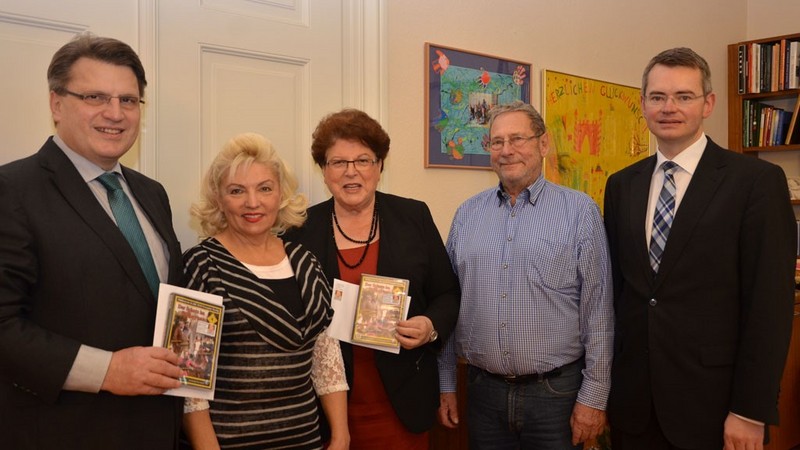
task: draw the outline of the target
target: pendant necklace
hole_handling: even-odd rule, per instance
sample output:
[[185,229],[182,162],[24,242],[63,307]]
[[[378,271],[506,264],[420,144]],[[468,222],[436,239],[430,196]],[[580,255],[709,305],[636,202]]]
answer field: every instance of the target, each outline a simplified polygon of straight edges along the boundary
[[[367,254],[370,244],[377,234],[378,222],[378,218],[377,199],[374,206],[371,226],[367,240],[356,240],[346,235],[342,229],[339,223],[335,212],[335,208],[332,209],[332,223],[331,228],[334,239],[334,243],[339,260],[347,267],[351,269],[354,269],[362,264]],[[353,265],[349,264],[344,258],[337,245],[335,239],[335,233],[334,226],[347,241],[358,244],[366,244],[363,252],[359,260]]]

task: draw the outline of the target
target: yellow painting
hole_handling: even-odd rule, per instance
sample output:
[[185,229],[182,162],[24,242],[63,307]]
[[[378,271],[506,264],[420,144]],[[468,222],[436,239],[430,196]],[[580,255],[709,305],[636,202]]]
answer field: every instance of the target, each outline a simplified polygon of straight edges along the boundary
[[648,128],[642,114],[639,88],[621,85],[552,71],[543,70],[544,83],[543,106],[544,118],[550,137],[550,149],[546,158],[545,177],[550,181],[584,192],[593,198],[602,209],[606,179],[613,173],[647,156],[650,149]]

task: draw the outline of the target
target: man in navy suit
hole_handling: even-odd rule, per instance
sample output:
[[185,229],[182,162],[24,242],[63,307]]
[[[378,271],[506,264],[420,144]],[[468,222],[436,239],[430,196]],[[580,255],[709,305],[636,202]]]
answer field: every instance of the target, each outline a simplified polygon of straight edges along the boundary
[[604,212],[611,253],[616,315],[615,347],[608,412],[614,450],[638,449],[762,449],[766,425],[777,423],[778,390],[789,343],[794,298],[795,220],[783,171],[778,166],[722,149],[703,133],[703,120],[711,115],[715,102],[707,61],[686,47],[663,51],[651,60],[643,74],[641,101],[645,119],[658,144],[658,153],[613,175],[608,179]]
[[[48,70],[51,109],[56,131],[36,154],[0,167],[0,380],[0,440],[7,449],[175,449],[182,411],[180,398],[158,395],[180,385],[177,356],[167,349],[151,347],[158,282],[180,283],[182,276],[180,247],[171,225],[171,213],[166,193],[160,184],[119,164],[118,160],[132,147],[138,136],[146,77],[140,60],[129,46],[117,40],[82,33],[55,53]],[[116,181],[129,201],[128,215],[119,217],[107,188],[98,178],[104,175]],[[122,217],[138,222],[140,240],[136,246],[123,235]],[[136,255],[134,248],[145,253],[147,260]]]

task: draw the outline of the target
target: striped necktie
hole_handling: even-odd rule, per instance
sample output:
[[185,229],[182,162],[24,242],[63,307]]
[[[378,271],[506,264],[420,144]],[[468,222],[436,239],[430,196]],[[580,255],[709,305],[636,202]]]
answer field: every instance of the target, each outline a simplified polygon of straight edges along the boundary
[[157,296],[159,281],[159,277],[147,242],[130,200],[123,190],[116,173],[107,172],[97,178],[106,189],[110,206],[118,227],[130,245],[153,293]]
[[676,187],[674,177],[674,172],[680,167],[672,161],[665,161],[661,167],[664,172],[664,182],[657,203],[654,215],[652,234],[649,248],[650,264],[654,273],[658,272],[675,212],[675,201]]

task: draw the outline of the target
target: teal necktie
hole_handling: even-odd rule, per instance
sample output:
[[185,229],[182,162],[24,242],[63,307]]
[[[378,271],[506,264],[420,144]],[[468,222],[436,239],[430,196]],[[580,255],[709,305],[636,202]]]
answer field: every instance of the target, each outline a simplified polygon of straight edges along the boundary
[[106,189],[110,206],[118,227],[130,245],[153,293],[157,296],[159,281],[159,277],[147,242],[130,200],[123,190],[116,173],[107,172],[97,178]]

